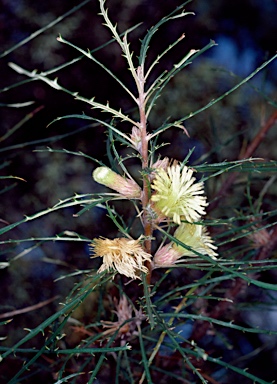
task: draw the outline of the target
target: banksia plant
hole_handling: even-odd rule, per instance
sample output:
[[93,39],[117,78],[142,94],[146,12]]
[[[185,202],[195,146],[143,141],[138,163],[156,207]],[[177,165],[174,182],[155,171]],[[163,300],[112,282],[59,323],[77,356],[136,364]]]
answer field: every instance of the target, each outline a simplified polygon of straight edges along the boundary
[[[176,120],[164,115],[164,123],[159,127],[150,128],[149,119],[164,89],[171,80],[203,53],[217,44],[212,41],[201,49],[190,49],[165,71],[159,64],[185,37],[184,33],[153,59],[146,58],[153,37],[164,24],[194,14],[184,9],[189,1],[179,6],[145,33],[138,56],[132,52],[129,37],[134,28],[122,33],[110,19],[105,0],[99,0],[100,14],[115,43],[117,43],[126,62],[126,70],[132,75],[132,84],[126,84],[95,57],[93,51],[86,51],[60,36],[56,39],[103,68],[124,90],[134,105],[130,113],[107,103],[98,102],[93,94],[89,99],[63,86],[57,78],[51,78],[55,70],[43,72],[30,71],[14,63],[9,64],[15,71],[34,80],[42,81],[58,91],[63,92],[105,114],[102,118],[81,114],[67,115],[62,118],[77,118],[91,121],[94,127],[106,127],[109,165],[88,156],[93,162],[91,188],[103,186],[103,192],[78,195],[60,201],[54,206],[3,229],[2,234],[21,224],[60,209],[82,206],[75,218],[96,207],[105,211],[116,231],[94,237],[95,223],[91,225],[91,239],[69,230],[47,240],[86,242],[93,268],[75,272],[83,277],[56,313],[2,355],[4,359],[12,354],[21,352],[21,345],[51,325],[51,329],[42,349],[33,356],[12,379],[14,384],[42,354],[49,365],[55,363],[54,357],[67,356],[55,367],[59,373],[54,378],[60,383],[72,379],[74,383],[92,383],[99,377],[104,380],[116,371],[116,383],[165,383],[164,375],[177,382],[203,383],[216,382],[212,375],[224,367],[250,380],[266,383],[250,373],[213,353],[215,345],[222,343],[224,351],[231,342],[221,328],[252,333],[258,330],[233,323],[225,314],[235,302],[237,294],[249,283],[263,288],[273,289],[273,284],[260,283],[256,277],[266,266],[259,268],[265,257],[264,253],[249,254],[254,250],[264,246],[269,236],[271,223],[260,225],[259,220],[273,219],[274,213],[255,212],[254,216],[242,211],[236,227],[234,221],[213,215],[213,211],[234,183],[239,171],[276,171],[276,164],[245,158],[252,156],[251,150],[237,161],[208,164],[207,157],[203,163],[191,164],[192,149],[182,160],[161,155],[159,141],[161,134],[174,128],[182,132],[184,139],[190,135],[184,125],[185,121],[217,103],[247,81],[271,62],[273,57],[227,92],[203,107]],[[78,310],[92,296],[97,310],[86,316],[77,316]],[[209,186],[210,180],[234,172],[220,188],[215,187],[213,197]],[[123,215],[125,207],[133,213],[132,219]],[[135,159],[135,170],[128,167],[130,159]],[[214,337],[214,344],[209,344],[206,334]],[[253,246],[244,243],[245,239],[252,239]],[[258,231],[263,231],[261,237],[252,235]]]

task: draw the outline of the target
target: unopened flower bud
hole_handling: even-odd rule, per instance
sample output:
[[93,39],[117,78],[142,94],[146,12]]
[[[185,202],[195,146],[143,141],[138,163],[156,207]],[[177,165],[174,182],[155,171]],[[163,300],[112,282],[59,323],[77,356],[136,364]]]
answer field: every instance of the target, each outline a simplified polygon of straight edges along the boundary
[[92,175],[94,180],[98,183],[110,188],[118,192],[123,196],[129,199],[136,199],[140,198],[141,194],[141,189],[137,183],[133,179],[125,178],[111,170],[110,168],[102,166],[95,169]]
[[131,137],[132,143],[135,149],[140,153],[141,153],[141,146],[142,148],[141,139],[141,130],[138,128],[134,126],[132,129]]
[[174,237],[188,247],[188,249],[174,242],[171,242],[160,248],[156,253],[154,257],[154,263],[155,267],[169,266],[172,265],[183,256],[196,257],[197,253],[209,255],[212,259],[216,259],[217,253],[214,251],[218,248],[213,244],[213,241],[209,235],[207,230],[205,226],[201,225],[191,224],[187,223],[183,223],[175,230]]
[[[132,128],[132,132],[130,136],[130,137],[132,144],[133,148],[135,148],[141,155],[142,147],[142,131],[140,128],[133,126]],[[150,135],[146,134],[146,138],[145,136],[146,141],[149,141],[150,137]]]
[[170,158],[166,157],[161,160],[162,159],[158,159],[151,167],[153,170],[153,171],[150,175],[150,179],[151,183],[152,183],[156,176],[156,172],[160,169],[164,169],[162,170],[166,171],[169,165],[169,159]]
[[152,168],[157,169],[164,169],[166,171],[169,165],[169,158],[167,157],[162,158],[164,159],[158,159],[152,166]]

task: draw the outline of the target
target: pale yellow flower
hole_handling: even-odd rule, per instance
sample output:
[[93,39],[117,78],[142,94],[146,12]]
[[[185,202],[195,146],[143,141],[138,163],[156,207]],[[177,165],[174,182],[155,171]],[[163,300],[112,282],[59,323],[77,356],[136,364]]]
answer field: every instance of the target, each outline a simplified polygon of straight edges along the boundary
[[207,230],[205,226],[201,225],[182,223],[176,230],[174,234],[175,238],[189,247],[193,249],[191,250],[187,249],[176,243],[172,242],[160,248],[156,253],[154,257],[154,263],[155,267],[164,266],[169,266],[173,264],[182,257],[185,256],[196,257],[197,255],[193,250],[201,254],[208,255],[212,258],[215,259],[218,254],[214,251],[218,248],[213,244],[213,241],[209,235]]
[[104,185],[118,192],[123,196],[129,199],[136,199],[140,198],[141,194],[141,189],[137,183],[133,180],[129,178],[125,178],[111,170],[111,169],[107,167],[102,166],[96,168],[93,173],[93,179],[100,184]]
[[99,239],[94,239],[90,249],[95,253],[92,257],[103,257],[103,263],[97,272],[100,273],[106,270],[108,271],[112,270],[131,278],[135,279],[140,278],[139,273],[140,271],[146,273],[148,272],[148,268],[144,265],[145,261],[151,261],[151,255],[144,251],[140,243],[140,239],[137,240],[124,238],[116,238],[112,240],[103,238],[97,238]]
[[161,168],[156,170],[156,176],[151,186],[154,191],[155,191],[151,198],[152,208],[161,216],[169,217],[175,223],[180,224],[182,219],[183,219],[189,222],[194,222],[199,220],[201,216],[205,214],[205,208],[208,204],[205,196],[201,196],[204,194],[204,187],[203,182],[194,182],[197,180],[193,176],[193,170],[185,166],[181,169],[180,164],[174,164],[165,170]]

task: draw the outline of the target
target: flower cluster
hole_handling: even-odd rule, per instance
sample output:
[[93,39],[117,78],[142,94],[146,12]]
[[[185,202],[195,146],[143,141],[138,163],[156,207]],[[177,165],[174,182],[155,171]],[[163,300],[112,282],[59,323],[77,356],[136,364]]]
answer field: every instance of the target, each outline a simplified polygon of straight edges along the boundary
[[185,166],[182,167],[178,164],[174,164],[165,170],[159,167],[155,173],[155,178],[151,187],[155,191],[151,198],[152,208],[160,215],[161,219],[165,217],[180,225],[182,219],[190,222],[194,222],[200,219],[201,215],[205,215],[205,207],[207,206],[206,197],[202,196],[204,193],[204,187],[202,182],[195,182],[195,177],[192,177],[193,173],[192,169]]
[[144,264],[145,261],[151,261],[151,255],[144,251],[140,243],[140,239],[137,240],[124,238],[106,239],[99,238],[94,240],[90,246],[94,254],[92,257],[103,257],[103,263],[97,272],[100,273],[104,271],[114,270],[128,277],[135,279],[140,278],[139,272],[147,273],[148,269]]
[[[154,257],[153,262],[155,268],[172,265],[184,256],[195,256],[204,253],[214,259],[217,255],[215,251],[217,248],[214,244],[205,227],[201,222],[201,217],[206,213],[204,208],[208,205],[204,190],[204,184],[193,176],[193,170],[186,166],[182,166],[176,160],[170,164],[168,157],[155,162],[152,166],[153,171],[149,176],[152,194],[147,208],[150,213],[149,220],[156,224],[165,221],[179,225],[173,234],[177,242],[171,242],[159,248]],[[151,263],[151,255],[144,251],[139,239],[116,238],[112,240],[99,238],[94,240],[91,247],[95,257],[103,257],[103,263],[98,272],[106,271],[115,271],[133,279],[140,278],[140,272],[148,273],[148,269],[144,262]],[[124,178],[107,167],[97,167],[92,174],[95,181],[117,191],[122,197],[130,199],[142,199],[142,191],[139,185],[130,178]],[[132,139],[139,147],[140,139],[138,129],[133,128]]]
[[203,182],[197,182],[195,177],[193,177],[193,170],[185,166],[181,167],[176,161],[170,166],[157,168],[154,174],[155,176],[151,186],[154,191],[150,201],[151,209],[156,213],[157,217],[156,222],[167,220],[179,225],[174,234],[175,239],[185,245],[179,245],[175,242],[171,242],[160,248],[156,253],[154,257],[154,266],[158,267],[171,265],[178,261],[182,256],[197,256],[197,254],[206,254],[213,258],[217,255],[215,251],[217,248],[210,237],[206,228],[200,223],[202,215],[205,215],[205,208],[208,204],[204,195],[204,187]]

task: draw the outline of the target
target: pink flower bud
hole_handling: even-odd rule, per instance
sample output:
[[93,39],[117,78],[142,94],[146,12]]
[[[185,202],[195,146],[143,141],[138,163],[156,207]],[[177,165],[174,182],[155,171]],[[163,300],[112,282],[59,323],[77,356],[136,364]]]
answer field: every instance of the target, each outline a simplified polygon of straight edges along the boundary
[[141,195],[141,189],[137,183],[133,179],[125,178],[111,170],[110,168],[102,166],[95,169],[92,176],[95,181],[108,187],[116,191],[126,198],[131,199],[139,199]]

